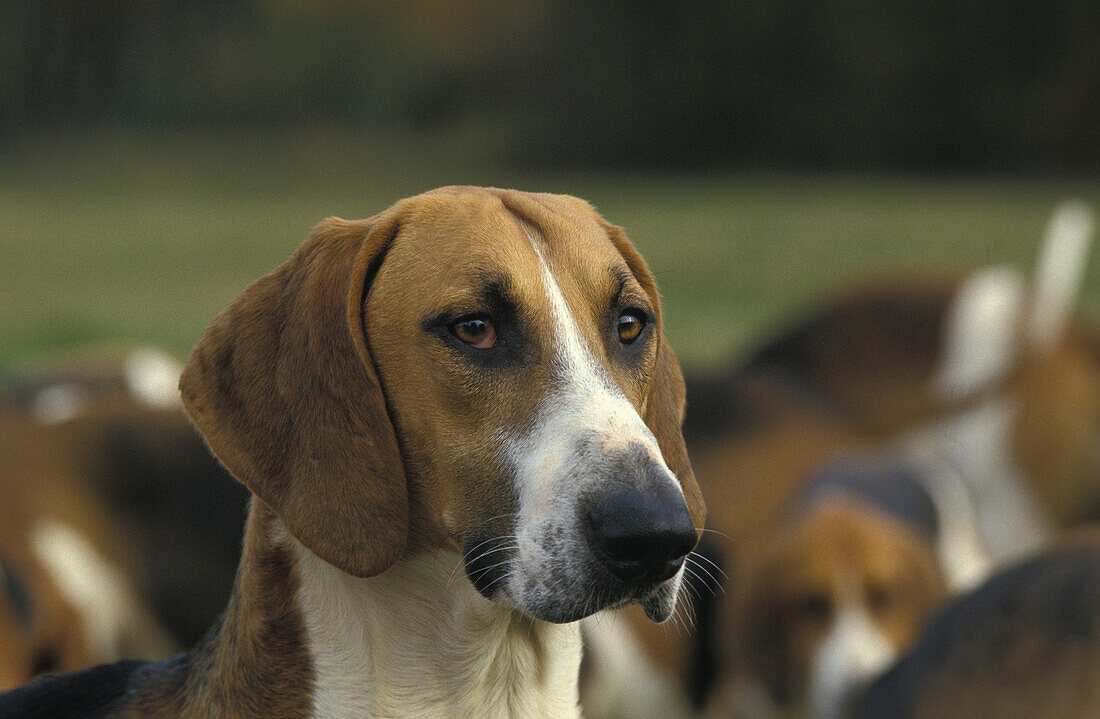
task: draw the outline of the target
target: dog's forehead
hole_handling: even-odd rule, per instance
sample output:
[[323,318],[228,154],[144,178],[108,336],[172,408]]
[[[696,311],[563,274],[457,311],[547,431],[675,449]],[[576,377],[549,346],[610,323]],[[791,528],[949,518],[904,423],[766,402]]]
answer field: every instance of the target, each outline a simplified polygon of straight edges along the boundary
[[903,524],[874,509],[850,502],[833,500],[818,510],[807,524],[800,543],[793,548],[802,555],[803,571],[813,571],[817,568],[844,575],[847,581],[861,583],[890,583],[911,569],[917,560],[914,555],[917,539],[915,532]]
[[519,298],[543,295],[543,272],[550,271],[556,281],[583,295],[606,294],[616,278],[628,274],[626,262],[611,241],[599,216],[587,203],[572,197],[475,188],[446,188],[405,200],[398,208],[401,214],[399,230],[385,264],[417,281],[413,285],[429,290],[424,299],[446,292],[475,291],[477,287],[505,281]]

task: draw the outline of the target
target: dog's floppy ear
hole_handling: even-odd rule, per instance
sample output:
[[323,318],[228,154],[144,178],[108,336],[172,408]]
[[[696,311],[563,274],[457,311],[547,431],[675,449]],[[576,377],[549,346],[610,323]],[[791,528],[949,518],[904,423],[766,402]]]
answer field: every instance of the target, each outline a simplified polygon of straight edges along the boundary
[[288,261],[252,284],[211,323],[192,351],[179,383],[186,409],[216,455],[234,475],[275,512],[298,540],[322,559],[354,576],[369,577],[384,571],[402,556],[407,542],[409,515],[407,486],[399,448],[365,336],[362,310],[368,286],[398,228],[396,213],[361,221],[325,220]]
[[655,370],[649,395],[646,402],[643,419],[656,438],[664,459],[681,484],[692,520],[697,529],[704,526],[706,510],[704,501],[689,460],[682,431],[686,400],[686,387],[678,361],[663,332],[659,298],[654,280],[645,263],[622,229],[609,223],[603,223],[611,240],[625,260],[628,266],[657,309],[657,327],[656,340],[658,344]]

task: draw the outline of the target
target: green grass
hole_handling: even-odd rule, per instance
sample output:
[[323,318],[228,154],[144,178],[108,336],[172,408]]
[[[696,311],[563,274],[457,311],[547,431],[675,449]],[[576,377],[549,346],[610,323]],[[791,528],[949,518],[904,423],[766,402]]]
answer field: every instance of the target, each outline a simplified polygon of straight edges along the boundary
[[[686,364],[699,365],[718,361],[833,285],[880,269],[1006,263],[1030,269],[1050,208],[1066,197],[1081,197],[1100,209],[1100,180],[1024,180],[888,176],[674,175],[554,172],[503,167],[488,137],[469,145],[452,136],[370,135],[319,132],[153,135],[92,134],[42,137],[5,148],[0,156],[0,366],[39,352],[86,342],[141,341],[157,343],[183,356],[206,323],[248,283],[281,262],[323,216],[364,217],[400,198],[444,183],[490,184],[575,194],[591,201],[612,221],[625,226],[657,275],[664,296],[671,339]],[[1100,249],[1092,256],[1083,302],[1087,309],[1100,314]]]

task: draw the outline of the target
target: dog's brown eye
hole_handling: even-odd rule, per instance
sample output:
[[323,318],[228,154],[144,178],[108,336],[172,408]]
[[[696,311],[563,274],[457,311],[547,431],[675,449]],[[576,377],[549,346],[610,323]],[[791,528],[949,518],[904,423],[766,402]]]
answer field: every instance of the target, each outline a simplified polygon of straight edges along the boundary
[[632,311],[627,311],[620,315],[617,325],[618,337],[623,344],[631,344],[639,337],[645,325],[644,319],[638,314]]
[[454,335],[464,342],[478,349],[490,349],[495,345],[497,336],[495,328],[489,320],[481,317],[471,317],[458,320],[452,325],[451,329]]

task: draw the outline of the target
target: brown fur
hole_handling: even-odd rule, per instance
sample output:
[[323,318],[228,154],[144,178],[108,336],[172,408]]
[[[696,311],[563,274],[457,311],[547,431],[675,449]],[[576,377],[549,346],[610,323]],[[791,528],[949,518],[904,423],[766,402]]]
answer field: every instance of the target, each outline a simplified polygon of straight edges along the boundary
[[812,402],[783,383],[768,378],[748,375],[739,380],[743,391],[738,398],[740,406],[733,410],[753,414],[748,424],[720,438],[691,440],[692,460],[698,474],[703,480],[710,512],[709,527],[719,533],[717,543],[725,551],[734,551],[774,522],[777,514],[801,485],[804,479],[826,459],[842,452],[855,450],[867,444],[867,439],[847,417]]
[[[1010,396],[1020,401],[1013,448],[1045,513],[1060,527],[1091,517],[1100,503],[1100,357],[1100,332],[1080,319],[1072,322],[1058,344],[1042,355],[1027,351],[1003,381],[972,398],[954,404],[932,394],[929,380],[941,355],[942,317],[962,278],[934,278],[867,285],[843,294],[797,328],[750,359],[751,372],[735,381],[753,380],[755,371],[762,371],[806,392],[807,407],[795,410],[801,417],[823,402],[835,412],[829,423],[834,427],[847,428],[867,442],[889,441],[914,425],[960,411],[994,396]],[[716,509],[726,487],[710,487],[729,474],[720,470],[716,472],[700,470],[717,517],[726,515]],[[812,444],[832,446],[831,431],[816,426],[812,417],[802,431]],[[702,467],[710,444],[725,445],[738,440],[739,432],[730,432],[705,442],[702,459],[695,457],[697,468]],[[787,449],[797,452],[805,451],[792,442]]]
[[[524,427],[533,420],[534,402],[523,402],[548,381],[541,369],[549,348],[536,342],[516,376],[485,378],[419,339],[432,314],[476,298],[477,270],[497,269],[536,318],[546,293],[531,281],[538,276],[522,229],[540,243],[584,334],[596,352],[607,345],[605,328],[612,318],[594,317],[591,309],[612,301],[613,278],[622,276],[624,297],[659,311],[652,277],[621,232],[603,222],[587,203],[571,198],[472,188],[445,188],[403,201],[367,221],[326,220],[285,264],[253,284],[211,324],[193,351],[180,382],[185,406],[219,458],[255,494],[234,595],[223,623],[199,649],[141,679],[119,710],[121,716],[302,716],[309,705],[312,679],[302,620],[294,599],[298,582],[286,552],[272,544],[272,524],[278,519],[308,550],[358,578],[378,575],[404,556],[462,543],[464,536],[512,508],[500,468],[485,460],[495,439],[484,427]],[[605,365],[652,430],[683,487],[693,519],[701,526],[705,512],[679,432],[684,408],[683,384],[675,358],[660,335],[634,367]]]
[[[470,275],[463,266],[500,267],[529,307],[545,302],[537,285],[523,286],[539,276],[531,254],[502,240],[516,235],[515,215],[501,212],[502,204],[525,221],[531,215],[573,306],[583,308],[609,290],[603,268],[625,263],[657,302],[652,279],[642,262],[624,238],[586,245],[586,257],[556,256],[570,249],[569,235],[578,230],[607,238],[609,230],[588,205],[578,200],[498,191],[475,193],[462,188],[446,188],[401,202],[370,220],[324,222],[286,264],[253,285],[212,323],[193,352],[180,384],[185,404],[216,453],[231,471],[287,521],[289,530],[320,557],[358,577],[378,574],[404,554],[413,527],[412,549],[437,547],[458,526],[470,526],[470,511],[496,502],[501,493],[487,488],[466,493],[468,504],[446,493],[448,484],[439,477],[481,482],[491,453],[480,426],[527,426],[533,408],[505,400],[531,393],[530,381],[546,382],[535,375],[487,386],[447,356],[432,357],[408,343],[424,320],[425,305],[443,308],[470,292]],[[672,351],[662,341],[646,372],[615,377],[636,406],[651,407],[645,416],[684,487],[696,522],[703,523],[702,501],[687,462],[679,427],[683,409],[682,383]],[[594,318],[582,327],[593,347],[604,346]],[[502,239],[488,247],[478,240],[489,233]],[[529,366],[543,366],[536,346]],[[466,394],[454,394],[453,387],[472,388]],[[492,516],[511,509],[505,502]]]
[[1055,350],[1042,356],[1029,358],[1019,373],[1013,393],[1021,401],[1018,418],[1013,429],[1015,454],[1031,482],[1030,486],[1049,517],[1058,527],[1093,518],[1100,505],[1100,354],[1092,352],[1081,327],[1077,327]]
[[243,719],[260,716],[283,719],[307,716],[309,708],[310,664],[300,615],[295,602],[297,581],[287,549],[273,547],[269,541],[275,514],[257,499],[250,515],[236,590],[224,618],[208,640],[149,679],[139,684],[114,715],[121,719],[189,717],[196,718]]
[[[240,538],[245,516],[247,491],[235,483],[216,461],[180,407],[152,408],[128,393],[120,363],[94,366],[105,386],[88,389],[79,412],[67,420],[44,424],[27,410],[26,397],[0,410],[0,518],[4,531],[23,544],[36,525],[49,520],[70,528],[125,576],[142,611],[127,613],[116,651],[89,655],[83,666],[125,657],[161,659],[201,639],[226,605],[239,559]],[[86,376],[28,368],[22,370],[17,384],[37,392],[52,385],[81,385]],[[47,367],[70,366],[56,360]],[[49,377],[40,384],[26,378]],[[83,668],[67,664],[65,671]]]
[[408,501],[399,450],[363,331],[361,308],[372,266],[380,259],[397,229],[394,217],[380,216],[371,221],[349,222],[334,219],[322,224],[286,264],[254,283],[213,322],[193,351],[179,383],[185,406],[215,453],[239,480],[284,518],[291,532],[317,555],[355,576],[374,576],[401,557],[407,542],[409,519]]
[[748,364],[769,371],[777,371],[846,414],[865,431],[875,436],[887,436],[907,423],[938,410],[942,403],[930,390],[929,382],[939,358],[944,315],[962,278],[949,273],[924,275],[918,279],[898,277],[858,284],[838,294],[755,353]]
[[75,609],[61,593],[53,578],[30,550],[29,535],[40,521],[57,521],[80,533],[105,556],[115,561],[125,570],[132,568],[128,554],[110,535],[106,511],[80,479],[72,460],[51,430],[30,420],[18,409],[0,410],[0,519],[0,559],[28,589],[34,621],[29,632],[19,628],[7,596],[0,594],[0,663],[7,668],[0,679],[0,687],[9,688],[25,683],[41,670],[65,672],[77,670],[114,657],[98,655],[89,648],[83,623]]
[[[727,614],[739,581],[737,562],[746,560],[755,537],[771,536],[780,512],[810,473],[831,456],[889,444],[911,427],[969,408],[994,396],[1009,396],[1020,402],[1012,448],[1044,512],[1058,527],[1096,516],[1100,503],[1100,348],[1096,330],[1075,320],[1052,351],[1040,356],[1027,353],[1002,382],[955,405],[934,394],[930,381],[941,359],[944,316],[963,278],[959,273],[872,281],[844,291],[771,340],[723,376],[691,379],[685,432],[693,464],[709,506],[708,527],[731,575],[727,592],[714,600]],[[719,655],[732,653],[731,638],[705,626],[706,640],[671,632],[653,632],[640,625],[638,632],[659,664],[674,656],[674,675],[685,677],[711,641],[719,646]],[[711,656],[703,672],[716,669]]]
[[0,691],[23,685],[42,671],[67,672],[82,669],[96,662],[97,658],[87,644],[81,619],[73,608],[59,592],[52,578],[18,538],[7,535],[0,542],[0,569],[25,592],[30,611],[29,623],[25,623],[4,592],[0,592]]
[[734,638],[726,665],[732,674],[747,672],[761,680],[775,700],[796,703],[805,691],[812,653],[822,641],[844,592],[854,589],[870,611],[874,623],[892,645],[902,652],[914,642],[927,619],[946,597],[946,587],[928,538],[876,509],[846,500],[829,500],[796,520],[781,523],[756,539],[731,578],[732,601],[726,603],[719,623],[725,636]]
[[[716,604],[718,614],[729,610],[732,595],[743,580],[732,567],[750,543],[778,521],[781,512],[808,474],[833,455],[867,445],[867,440],[855,426],[833,408],[813,400],[786,382],[765,374],[749,373],[717,388],[695,379],[689,400],[687,425],[692,463],[706,494],[710,547],[717,551],[708,558],[721,564],[729,579],[703,560],[693,584],[700,596],[689,611],[697,629],[653,625],[635,607],[627,611],[634,632],[656,665],[693,691],[709,691],[708,671],[723,671],[729,649],[725,631],[711,626],[710,603]],[[692,417],[693,408],[716,397],[720,400],[717,409]],[[697,632],[708,632],[715,637],[718,656],[712,656]],[[681,603],[693,603],[690,593],[683,593]]]
[[[706,518],[706,508],[702,493],[696,481],[681,431],[686,409],[686,385],[676,356],[665,338],[661,318],[658,313],[659,344],[651,391],[645,402],[644,419],[656,437],[662,453],[671,470],[680,479],[692,518],[697,528],[703,528]],[[612,241],[623,257],[655,307],[660,307],[655,282],[644,261],[627,239],[621,228],[604,224]]]

